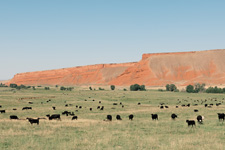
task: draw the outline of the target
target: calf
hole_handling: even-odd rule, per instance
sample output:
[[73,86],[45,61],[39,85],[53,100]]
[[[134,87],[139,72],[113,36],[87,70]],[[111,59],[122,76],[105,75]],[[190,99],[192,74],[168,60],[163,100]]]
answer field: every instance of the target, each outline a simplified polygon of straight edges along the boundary
[[158,115],[156,114],[151,114],[152,116],[152,120],[156,120],[157,119],[158,121]]
[[1,113],[5,113],[7,111],[3,110],[0,110]]
[[79,118],[76,116],[74,116],[73,115],[72,120],[77,120]]
[[186,121],[188,125],[189,126],[187,127],[192,126],[192,127],[197,125],[195,125],[195,121],[193,120],[186,120]]
[[204,116],[198,115],[197,118],[198,123],[202,124],[203,122]]
[[10,119],[17,119],[15,120],[20,119],[15,115],[10,115]]
[[177,115],[176,114],[172,114],[171,117],[173,120],[177,118]]
[[37,123],[35,124],[39,125],[39,120],[40,118],[35,119],[33,118],[25,118],[28,119],[28,120],[32,126],[33,123]]
[[133,120],[134,115],[132,114],[129,115],[129,120]]
[[117,115],[116,118],[118,120],[122,120],[121,116],[119,115]]
[[222,120],[224,121],[225,115],[224,113],[218,113],[218,117],[219,121]]

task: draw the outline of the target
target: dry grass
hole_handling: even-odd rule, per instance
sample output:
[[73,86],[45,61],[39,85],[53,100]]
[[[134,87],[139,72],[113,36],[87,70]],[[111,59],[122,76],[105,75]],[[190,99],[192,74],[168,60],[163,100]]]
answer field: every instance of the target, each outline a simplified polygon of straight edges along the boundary
[[[3,107],[1,109],[6,109],[6,114],[0,114],[0,149],[35,149],[39,150],[48,149],[65,149],[88,150],[92,149],[125,150],[123,149],[136,150],[150,149],[187,150],[192,149],[201,150],[224,149],[225,145],[225,124],[218,121],[217,112],[224,112],[225,108],[224,103],[219,107],[205,108],[203,105],[193,106],[195,100],[201,100],[209,99],[210,103],[216,103],[215,101],[211,101],[210,98],[217,98],[217,102],[223,102],[224,94],[198,94],[176,93],[152,91],[134,92],[118,90],[114,91],[91,91],[80,89],[80,88],[70,92],[66,91],[63,92],[53,88],[49,91],[45,91],[42,87],[36,90],[23,90],[14,92],[9,90],[9,88],[0,88],[0,103]],[[74,113],[78,116],[78,120],[71,120],[72,116],[62,116],[62,121],[50,121],[47,119],[41,119],[39,125],[32,125],[24,118],[29,117],[45,117],[46,114],[60,113],[65,110],[72,111],[79,110]],[[200,114],[205,116],[204,125],[197,124],[194,128],[188,128],[185,119],[194,119]],[[29,97],[31,96],[36,97],[57,96],[48,103],[46,98],[27,100],[17,100],[21,97]],[[191,107],[180,108],[175,108],[178,99],[182,100],[182,104],[191,103]],[[160,116],[158,121],[151,121],[151,113],[156,113]],[[103,121],[108,113],[114,117],[112,122]],[[168,109],[159,109],[159,103],[165,102],[169,107]],[[20,118],[25,120],[10,120],[8,115],[16,115]],[[174,121],[169,118],[172,113],[178,114],[178,118]],[[123,121],[118,121],[114,118],[117,114],[121,115]],[[132,113],[135,116],[133,121],[128,120],[128,115]],[[126,106],[123,108],[119,105],[111,105],[116,102],[121,102]],[[21,110],[25,106],[33,106],[32,110]],[[105,105],[105,109],[102,111],[95,109],[99,106]],[[65,103],[74,105],[65,108]],[[52,110],[51,106],[56,106],[57,111]],[[77,110],[76,105],[84,107]],[[198,113],[193,112],[194,109],[199,109]],[[30,100],[35,104],[27,104]],[[90,106],[94,111],[89,111]],[[16,108],[18,109],[15,111],[11,109]],[[141,105],[136,104],[141,101]],[[98,101],[102,102],[100,105]]]

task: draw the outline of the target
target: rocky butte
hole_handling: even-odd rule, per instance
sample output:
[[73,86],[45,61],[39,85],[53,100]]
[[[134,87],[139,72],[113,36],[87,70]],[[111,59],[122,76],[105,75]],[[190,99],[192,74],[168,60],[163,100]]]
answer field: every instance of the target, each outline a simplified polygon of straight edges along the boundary
[[118,85],[125,86],[137,83],[138,84],[143,84],[149,86],[164,86],[172,83],[181,86],[197,83],[205,83],[208,85],[216,85],[225,84],[225,49],[218,50],[197,51],[189,52],[165,53],[142,54],[142,59],[138,62],[115,64],[102,64],[76,67],[52,70],[41,71],[21,73],[16,74],[7,84],[14,83],[18,84],[31,85],[91,85]]

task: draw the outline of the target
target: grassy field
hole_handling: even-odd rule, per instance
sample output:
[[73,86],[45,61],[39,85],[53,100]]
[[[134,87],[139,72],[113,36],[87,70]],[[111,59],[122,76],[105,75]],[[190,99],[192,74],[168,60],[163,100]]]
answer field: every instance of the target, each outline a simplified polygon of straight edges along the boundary
[[[0,114],[0,149],[7,149],[24,150],[28,149],[47,150],[53,149],[66,150],[88,150],[92,149],[100,150],[104,149],[111,150],[144,150],[162,149],[165,150],[209,150],[216,149],[221,150],[225,149],[225,124],[218,121],[217,113],[225,113],[225,107],[223,102],[224,94],[190,94],[183,92],[161,92],[154,90],[133,92],[120,90],[110,91],[91,91],[80,88],[76,88],[72,91],[61,91],[55,87],[50,90],[45,90],[42,86],[36,90],[29,89],[25,90],[13,90],[10,88],[0,88],[0,100],[1,110],[6,110],[6,113]],[[61,113],[65,110],[72,111],[78,116],[78,120],[71,120],[72,116],[62,116],[60,121],[55,120],[49,121],[45,115]],[[187,126],[186,119],[196,119],[197,115],[203,115],[205,118],[203,125],[197,124],[193,128]],[[44,117],[47,119],[41,119],[39,125],[34,124],[32,125],[24,118],[28,117]],[[205,108],[201,101],[206,99],[208,104],[214,104],[211,108]],[[160,116],[158,121],[152,121],[151,116],[152,113],[156,113]],[[109,113],[114,117],[111,122],[107,121],[103,121]],[[164,103],[170,108],[166,109],[159,109],[159,103]],[[16,115],[22,120],[10,120],[9,115]],[[170,118],[172,113],[176,113],[178,117],[175,121]],[[115,117],[117,114],[122,116],[122,121],[117,121]],[[127,116],[131,114],[134,114],[134,120],[130,121]],[[31,106],[33,110],[21,110],[26,106]],[[190,103],[191,107],[181,107],[180,105]],[[30,97],[38,97],[35,99],[27,99],[19,100],[19,98],[27,98]],[[97,109],[97,106],[105,106],[103,111]],[[223,104],[217,107],[215,104],[219,102]],[[65,108],[65,104],[71,104],[73,105]],[[81,109],[76,108],[76,105],[84,107]],[[52,106],[56,106],[56,110],[52,110]],[[216,97],[218,101],[210,100]],[[124,106],[124,108],[119,104],[121,101]],[[183,102],[177,104],[178,99]],[[93,107],[93,112],[88,109]],[[174,108],[178,104],[180,108]],[[199,112],[193,110],[198,108]],[[194,107],[193,104],[200,104]],[[28,102],[33,102],[33,104],[28,104]],[[118,103],[118,105],[113,105],[113,103]],[[51,102],[47,102],[50,98]],[[141,105],[137,105],[140,101]]]

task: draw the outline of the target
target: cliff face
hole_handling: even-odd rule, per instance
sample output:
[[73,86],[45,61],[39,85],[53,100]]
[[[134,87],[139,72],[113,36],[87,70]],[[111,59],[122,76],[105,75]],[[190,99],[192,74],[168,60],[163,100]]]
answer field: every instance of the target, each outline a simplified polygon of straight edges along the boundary
[[173,83],[177,85],[184,85],[196,83],[205,83],[209,85],[217,84],[217,85],[225,83],[225,50],[211,50],[209,51],[188,52],[170,53],[144,54],[143,53],[142,60],[136,63],[112,64],[108,64],[94,65],[79,67],[70,68],[54,70],[33,72],[26,73],[22,73],[15,75],[13,79],[7,83],[13,83],[31,85],[84,85],[99,84],[106,85],[110,84],[119,85],[129,85],[137,83],[152,86],[164,86],[169,83]]

